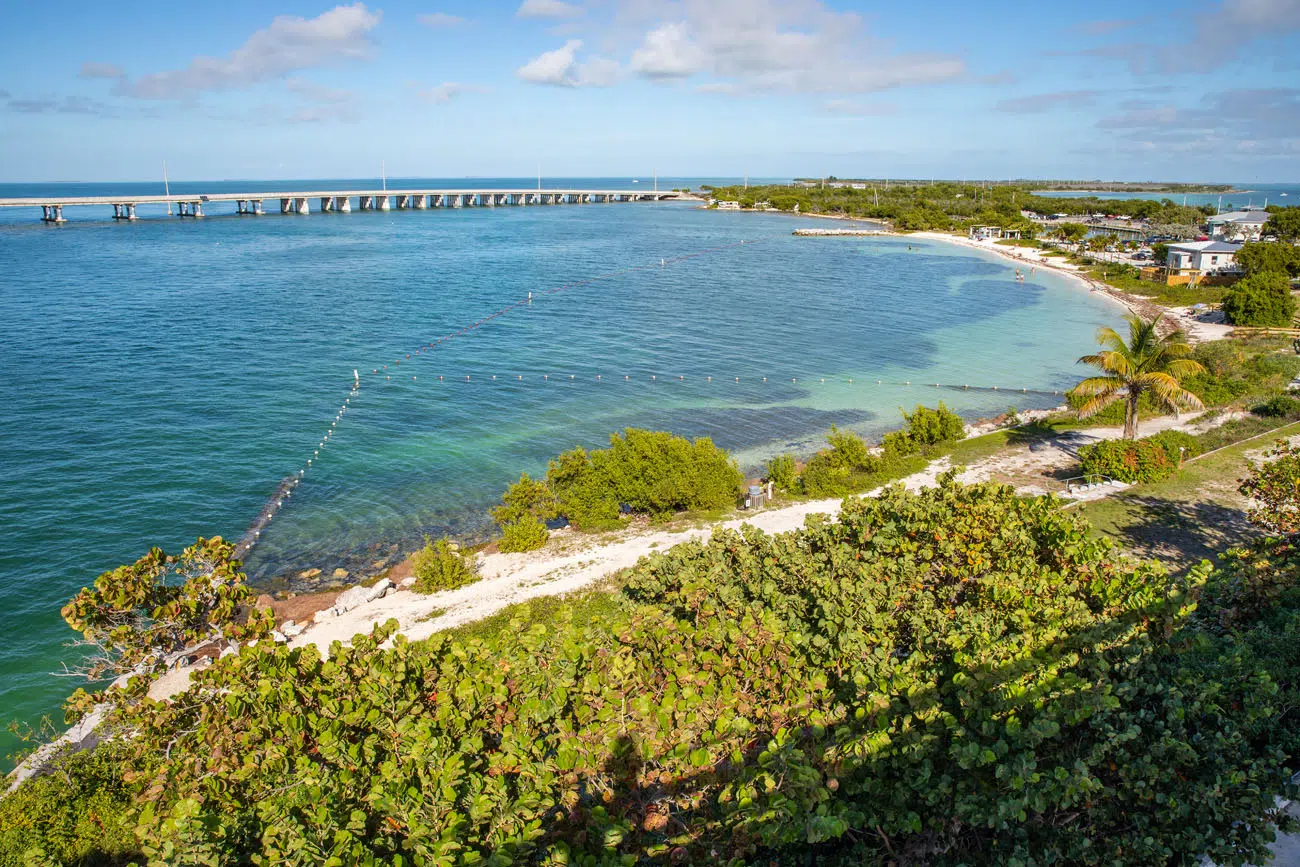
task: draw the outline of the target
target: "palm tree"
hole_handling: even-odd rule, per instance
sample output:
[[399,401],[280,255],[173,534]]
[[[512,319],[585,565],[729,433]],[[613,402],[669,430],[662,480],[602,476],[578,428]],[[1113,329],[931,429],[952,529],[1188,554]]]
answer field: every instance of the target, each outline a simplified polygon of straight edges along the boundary
[[1124,438],[1137,438],[1139,400],[1145,395],[1165,411],[1176,412],[1181,408],[1200,409],[1204,406],[1197,396],[1181,387],[1180,379],[1205,371],[1200,363],[1187,357],[1194,351],[1180,331],[1161,337],[1157,331],[1161,316],[1146,321],[1135,313],[1128,317],[1129,337],[1127,342],[1112,328],[1099,328],[1097,339],[1105,351],[1079,358],[1078,363],[1091,365],[1102,371],[1103,375],[1085,379],[1070,391],[1070,396],[1085,399],[1078,410],[1080,418],[1090,417],[1121,398],[1125,400]]

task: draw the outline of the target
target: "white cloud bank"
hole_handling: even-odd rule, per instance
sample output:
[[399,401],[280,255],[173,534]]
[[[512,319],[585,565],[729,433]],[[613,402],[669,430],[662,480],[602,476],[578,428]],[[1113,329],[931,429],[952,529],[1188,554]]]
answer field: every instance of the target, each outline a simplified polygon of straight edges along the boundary
[[516,73],[520,79],[533,83],[560,87],[609,86],[616,82],[620,68],[616,61],[597,56],[580,61],[576,54],[583,44],[582,40],[570,39],[560,48],[543,53],[518,69]]

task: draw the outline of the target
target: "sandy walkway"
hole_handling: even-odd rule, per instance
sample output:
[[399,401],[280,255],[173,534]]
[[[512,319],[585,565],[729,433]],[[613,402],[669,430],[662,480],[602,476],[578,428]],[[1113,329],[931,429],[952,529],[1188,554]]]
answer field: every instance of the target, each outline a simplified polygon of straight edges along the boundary
[[[747,524],[773,534],[800,528],[811,513],[838,514],[840,498],[806,502],[767,510],[712,525],[684,530],[627,531],[616,536],[585,537],[569,531],[556,532],[544,550],[523,554],[493,554],[479,557],[480,581],[454,591],[424,595],[401,590],[311,627],[292,641],[293,646],[313,644],[326,654],[332,641],[348,641],[357,632],[367,632],[374,626],[396,618],[402,633],[416,641],[436,632],[490,616],[508,606],[542,596],[559,595],[581,590],[637,563],[642,557],[686,541],[706,539],[718,528],[735,529]],[[1066,431],[1059,436],[1010,447],[966,468],[958,478],[968,482],[992,480],[1010,484],[1025,494],[1063,493],[1063,485],[1054,475],[1075,463],[1079,446],[1123,435],[1121,427]],[[1198,415],[1156,418],[1142,423],[1143,435],[1173,428],[1197,431],[1220,424],[1234,416],[1225,413],[1201,425]],[[902,480],[911,491],[936,484],[937,477],[951,467],[947,457]],[[1103,495],[1113,488],[1092,493]]]

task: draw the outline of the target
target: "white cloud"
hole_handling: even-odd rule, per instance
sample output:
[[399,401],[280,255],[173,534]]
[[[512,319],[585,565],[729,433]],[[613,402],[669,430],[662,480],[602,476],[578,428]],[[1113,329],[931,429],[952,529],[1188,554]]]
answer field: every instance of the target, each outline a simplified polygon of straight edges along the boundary
[[577,5],[559,0],[524,0],[516,12],[517,17],[534,18],[571,18],[582,14],[582,9]]
[[866,33],[859,15],[831,10],[820,0],[645,0],[624,10],[623,22],[641,21],[650,23],[628,65],[641,76],[658,80],[678,80],[697,75],[708,77],[707,89],[740,92],[780,92],[859,93],[954,79],[966,75],[965,61],[953,55],[920,52],[895,54],[887,43]]
[[486,88],[476,85],[453,82],[444,82],[437,85],[426,87],[417,87],[416,96],[423,101],[437,105],[443,105],[464,94],[485,92]]
[[1094,105],[1098,95],[1096,90],[1070,90],[1000,100],[995,106],[996,111],[1018,114],[1042,114],[1058,108],[1081,108]]
[[331,88],[297,77],[286,80],[286,89],[307,101],[323,104],[338,104],[351,101],[357,96],[355,91]]
[[120,79],[126,77],[123,69],[117,65],[97,62],[84,62],[78,74],[78,78],[89,79],[101,78],[108,79]]
[[434,29],[455,27],[466,23],[466,19],[462,17],[446,13],[438,12],[419,15],[416,19],[423,25]]
[[295,16],[279,16],[266,28],[253,33],[244,44],[223,58],[204,56],[196,57],[186,68],[149,74],[133,81],[121,80],[116,92],[144,99],[185,99],[204,91],[239,89],[282,78],[288,74],[310,68],[337,64],[341,61],[369,57],[373,47],[368,35],[379,23],[380,13],[371,11],[361,2],[338,6],[310,20]]
[[581,39],[570,39],[562,47],[542,54],[518,69],[516,73],[519,78],[533,83],[565,87],[596,86],[606,87],[616,83],[619,71],[618,62],[597,55],[580,62],[576,52],[584,45]]
[[646,35],[642,45],[631,56],[630,67],[633,71],[650,78],[662,79],[685,78],[695,74],[706,67],[707,58],[688,33],[685,22],[663,24]]

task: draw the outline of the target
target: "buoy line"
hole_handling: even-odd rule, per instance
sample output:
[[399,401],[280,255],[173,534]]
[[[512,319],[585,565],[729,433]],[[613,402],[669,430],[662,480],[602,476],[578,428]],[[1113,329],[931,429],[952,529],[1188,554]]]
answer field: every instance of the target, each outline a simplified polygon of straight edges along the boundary
[[[587,278],[536,292],[530,290],[526,296],[471,324],[436,339],[405,354],[405,360],[432,351],[436,347],[473,331],[517,308],[531,304],[535,298],[551,295],[633,273],[665,268],[669,265],[757,243],[753,240],[743,239],[736,243],[718,246],[672,257],[659,258],[658,263],[631,266],[603,273]],[[351,389],[326,430],[312,451],[312,456],[293,474],[284,478],[235,546],[235,557],[243,558],[252,550],[277,513],[283,508],[328,445],[354,398],[359,394],[361,383],[360,370],[354,370]],[[384,375],[386,381],[391,380],[391,374],[386,373],[389,368],[387,364],[372,368],[372,376]],[[402,363],[400,358],[393,361],[395,367]]]

